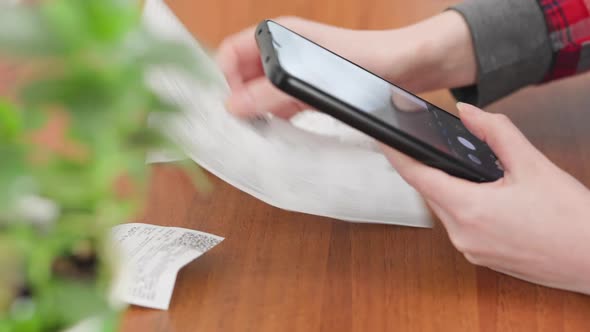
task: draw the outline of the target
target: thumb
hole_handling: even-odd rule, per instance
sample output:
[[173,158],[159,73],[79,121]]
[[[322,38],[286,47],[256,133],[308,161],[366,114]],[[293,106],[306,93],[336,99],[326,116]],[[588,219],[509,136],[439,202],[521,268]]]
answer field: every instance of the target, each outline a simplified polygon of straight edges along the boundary
[[489,145],[489,146],[499,159],[506,171],[516,171],[520,165],[524,165],[523,160],[536,160],[531,158],[538,152],[530,142],[529,142],[519,129],[514,125],[508,117],[502,114],[495,114],[486,112],[474,106],[463,103],[458,103],[457,106],[461,120],[471,133]]

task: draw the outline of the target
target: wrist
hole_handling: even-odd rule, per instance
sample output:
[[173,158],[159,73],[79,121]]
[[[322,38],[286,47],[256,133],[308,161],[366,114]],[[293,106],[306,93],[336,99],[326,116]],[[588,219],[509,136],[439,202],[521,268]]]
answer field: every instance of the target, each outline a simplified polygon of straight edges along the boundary
[[[392,59],[400,59],[400,56],[405,57],[401,62],[391,63],[388,76],[394,79],[394,83],[398,83],[415,92],[419,92],[444,88],[450,88],[470,85],[476,83],[477,65],[470,32],[466,22],[459,13],[452,11],[447,11],[438,15],[413,25],[397,30],[392,30],[390,34],[395,34],[390,40],[400,40],[392,49],[398,56],[389,57]],[[405,55],[398,55],[401,51]]]

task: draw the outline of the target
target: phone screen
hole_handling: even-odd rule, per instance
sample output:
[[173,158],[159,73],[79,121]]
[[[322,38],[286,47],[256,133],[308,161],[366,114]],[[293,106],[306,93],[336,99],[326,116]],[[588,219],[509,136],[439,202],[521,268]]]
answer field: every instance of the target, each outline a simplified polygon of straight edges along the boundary
[[395,86],[383,79],[344,59],[272,21],[268,21],[268,26],[280,66],[290,75],[343,102],[384,122],[445,153],[461,159],[475,167],[487,169],[487,174],[495,174],[502,177],[502,169],[495,155],[487,145],[469,132],[457,117]]

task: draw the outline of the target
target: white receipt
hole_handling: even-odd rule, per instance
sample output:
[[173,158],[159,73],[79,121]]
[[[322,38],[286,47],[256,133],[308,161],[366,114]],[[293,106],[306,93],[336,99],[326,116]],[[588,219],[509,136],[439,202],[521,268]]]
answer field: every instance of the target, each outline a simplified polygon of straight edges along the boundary
[[113,291],[113,297],[118,301],[156,309],[168,309],[174,287],[177,274],[180,269],[218,244],[224,239],[221,237],[198,231],[174,227],[167,227],[137,223],[116,225],[112,230],[112,237],[122,256],[120,278],[115,284]]
[[[163,130],[181,149],[190,158],[215,175],[239,189],[271,205],[288,210],[358,222],[373,222],[422,227],[431,227],[431,218],[420,197],[396,172],[381,153],[372,139],[332,118],[317,112],[304,112],[290,122],[271,117],[249,121],[238,119],[228,113],[223,104],[230,91],[220,70],[162,0],[149,0],[145,3],[144,23],[156,35],[184,43],[193,49],[195,58],[211,75],[208,83],[190,81],[180,73],[164,68],[156,68],[148,81],[158,93],[180,107],[183,112],[175,115],[155,114],[150,118],[150,124]],[[151,156],[150,162],[170,160],[160,154]]]

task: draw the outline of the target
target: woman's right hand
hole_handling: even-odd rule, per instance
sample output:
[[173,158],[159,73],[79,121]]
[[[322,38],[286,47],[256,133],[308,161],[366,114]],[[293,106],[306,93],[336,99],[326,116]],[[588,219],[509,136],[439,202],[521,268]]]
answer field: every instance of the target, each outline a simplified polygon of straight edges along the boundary
[[[352,30],[327,25],[295,17],[285,17],[276,19],[275,21],[396,84],[415,92],[471,84],[475,79],[475,63],[468,28],[460,15],[454,12],[446,12],[427,20],[405,28],[389,30]],[[217,56],[217,61],[224,73],[231,89],[231,95],[227,103],[228,109],[236,115],[246,117],[269,113],[288,118],[299,111],[308,108],[302,103],[276,89],[264,74],[252,27],[227,38],[221,43]]]

